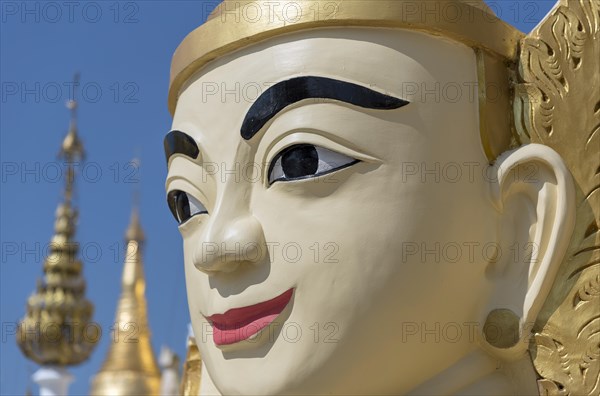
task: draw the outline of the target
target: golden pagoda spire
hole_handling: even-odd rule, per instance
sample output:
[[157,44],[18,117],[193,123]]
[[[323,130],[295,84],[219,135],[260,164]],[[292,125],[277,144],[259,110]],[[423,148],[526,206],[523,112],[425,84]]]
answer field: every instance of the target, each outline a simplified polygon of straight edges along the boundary
[[92,382],[91,395],[147,395],[158,394],[160,390],[160,373],[151,344],[147,316],[147,309],[145,295],[145,282],[143,269],[142,250],[144,239],[144,234],[140,224],[138,208],[136,204],[132,212],[130,224],[125,234],[127,246],[122,279],[122,292],[117,307],[114,330],[113,339],[102,367]]
[[[63,201],[56,210],[55,232],[50,244],[50,253],[46,258],[44,264],[44,280],[38,280],[36,291],[27,300],[27,313],[19,325],[17,336],[17,342],[24,354],[30,359],[42,365],[51,366],[62,366],[79,364],[89,357],[99,338],[100,331],[92,326],[91,319],[93,312],[93,304],[85,298],[85,283],[82,273],[82,263],[78,258],[79,245],[74,239],[78,214],[72,203],[75,178],[74,162],[83,160],[84,154],[83,146],[77,134],[75,115],[76,99],[73,91],[73,98],[66,104],[71,111],[71,124],[58,157],[64,160],[67,168]],[[78,81],[77,73],[74,81]]]

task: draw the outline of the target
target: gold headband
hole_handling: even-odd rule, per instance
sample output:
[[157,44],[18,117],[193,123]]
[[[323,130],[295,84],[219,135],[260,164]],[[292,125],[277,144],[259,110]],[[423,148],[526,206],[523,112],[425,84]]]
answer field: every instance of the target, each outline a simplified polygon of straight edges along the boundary
[[[510,144],[511,137],[505,132],[512,130],[511,119],[505,119],[510,112],[509,88],[507,64],[515,61],[518,43],[524,34],[502,21],[480,0],[335,0],[283,0],[277,1],[227,0],[222,2],[205,23],[190,33],[177,48],[172,59],[168,104],[170,113],[174,114],[181,88],[187,79],[212,61],[237,50],[266,39],[283,34],[308,29],[337,26],[402,28],[426,32],[435,35],[448,37],[472,47],[477,53],[480,85],[479,89],[482,141],[488,157],[491,161]],[[486,84],[498,89],[494,96],[494,103],[505,97],[508,104],[495,103],[495,114],[488,114],[484,110],[490,99],[486,93]],[[502,133],[496,130],[503,129]]]

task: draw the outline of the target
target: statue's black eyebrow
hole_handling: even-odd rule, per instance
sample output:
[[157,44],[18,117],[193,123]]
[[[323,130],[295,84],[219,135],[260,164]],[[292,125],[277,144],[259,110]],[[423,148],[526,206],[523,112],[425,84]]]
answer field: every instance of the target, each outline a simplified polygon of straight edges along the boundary
[[171,156],[175,154],[182,154],[187,156],[194,160],[198,158],[199,152],[199,147],[193,138],[184,132],[174,130],[167,134],[164,139],[164,148],[167,164]]
[[330,99],[344,102],[364,108],[383,110],[397,109],[410,103],[404,100],[377,92],[364,86],[329,78],[312,76],[295,78],[277,83],[260,95],[253,104],[246,115],[241,128],[241,136],[246,140],[251,139],[269,120],[286,107],[302,100],[310,98]]

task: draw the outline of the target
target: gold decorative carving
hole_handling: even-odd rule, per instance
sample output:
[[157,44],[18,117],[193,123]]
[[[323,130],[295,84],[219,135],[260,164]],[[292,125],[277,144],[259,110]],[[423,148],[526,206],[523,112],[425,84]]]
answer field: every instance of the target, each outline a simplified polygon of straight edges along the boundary
[[514,108],[517,133],[521,143],[540,143],[551,147],[561,155],[572,173],[577,186],[577,216],[575,229],[567,252],[549,297],[533,329],[534,341],[529,348],[535,367],[541,378],[537,381],[541,395],[600,395],[600,121],[600,0],[561,0],[543,21],[521,43],[519,67],[519,82],[516,86]]
[[202,360],[194,337],[190,336],[187,342],[187,355],[183,367],[183,376],[180,385],[180,395],[185,396],[198,396],[202,377]]

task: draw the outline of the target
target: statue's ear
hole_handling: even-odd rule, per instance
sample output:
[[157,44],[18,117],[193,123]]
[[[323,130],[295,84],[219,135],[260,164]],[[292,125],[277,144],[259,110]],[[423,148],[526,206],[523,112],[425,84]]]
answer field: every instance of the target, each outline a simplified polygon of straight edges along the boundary
[[549,147],[537,144],[530,144],[500,156],[494,167],[496,177],[492,183],[492,195],[499,214],[498,253],[487,269],[488,276],[497,286],[487,308],[488,315],[483,329],[484,343],[493,353],[501,355],[507,359],[517,358],[526,353],[532,327],[548,295],[569,243],[575,220],[575,191],[571,175],[560,156]]

